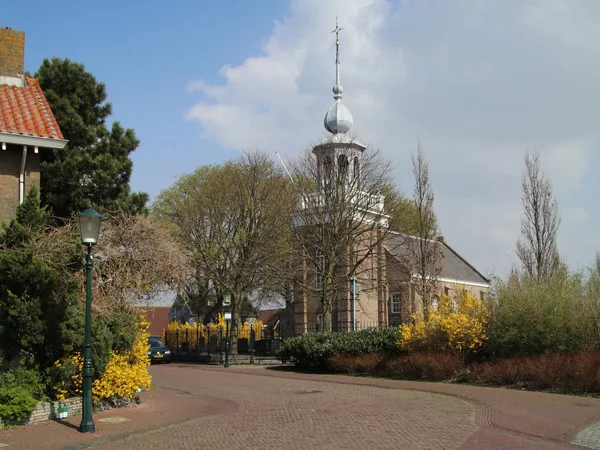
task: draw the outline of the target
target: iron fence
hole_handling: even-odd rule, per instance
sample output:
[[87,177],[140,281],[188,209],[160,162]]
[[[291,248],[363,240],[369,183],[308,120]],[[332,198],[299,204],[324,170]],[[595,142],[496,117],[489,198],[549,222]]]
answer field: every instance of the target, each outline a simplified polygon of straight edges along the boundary
[[[211,326],[191,327],[182,330],[177,329],[173,331],[164,330],[162,338],[166,345],[171,350],[172,360],[177,361],[192,361],[213,364],[222,364],[224,361],[226,341],[225,331]],[[305,334],[324,333],[323,327],[319,324],[287,324],[280,323],[277,328],[265,327],[259,334],[253,329],[249,330],[249,337],[238,337],[236,343],[232,342],[236,347],[234,352],[230,352],[230,363],[246,363],[256,364],[277,363],[276,354],[283,340],[297,337]],[[355,324],[339,323],[332,326],[332,333],[342,333],[385,328],[391,327],[374,322],[363,322]]]

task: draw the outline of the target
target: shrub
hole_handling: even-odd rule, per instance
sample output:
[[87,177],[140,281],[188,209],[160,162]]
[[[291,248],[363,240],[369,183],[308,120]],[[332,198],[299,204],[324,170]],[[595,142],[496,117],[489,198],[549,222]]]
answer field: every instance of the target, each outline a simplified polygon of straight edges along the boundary
[[[93,381],[92,391],[94,403],[106,400],[124,399],[133,398],[138,388],[150,389],[151,377],[148,371],[150,361],[147,353],[149,348],[147,328],[150,324],[143,319],[139,325],[133,346],[127,351],[113,351],[111,357],[102,374]],[[64,379],[59,383],[55,383],[56,389],[56,396],[60,401],[68,395],[81,395],[82,379],[83,357],[80,353],[76,353],[70,358],[55,363],[56,368],[61,369],[63,374],[71,374],[70,378]]]
[[373,353],[361,355],[341,354],[330,356],[330,369],[336,372],[362,374],[412,380],[445,381],[458,379],[462,382],[469,369],[462,356],[451,354],[417,353],[401,354],[386,354]]
[[509,357],[557,352],[580,352],[600,346],[600,337],[598,325],[600,318],[600,307],[598,303],[598,276],[592,272],[587,278],[581,273],[570,274],[565,269],[540,282],[525,275],[513,274],[508,283],[496,282],[496,293],[493,304],[494,313],[489,328],[489,341],[486,346],[489,354],[496,357]]
[[[210,323],[206,325],[191,325],[189,322],[183,323],[176,321],[171,321],[163,331],[161,336],[166,338],[166,343],[170,346],[187,341],[195,347],[194,343],[202,339],[208,339],[209,330],[211,335],[221,333],[224,335],[226,330],[226,324],[223,314],[218,314],[217,323]],[[247,322],[240,324],[238,328],[238,339],[250,339],[252,329],[256,340],[260,340],[263,327],[262,321],[258,320],[251,325]]]
[[24,363],[10,369],[6,372],[0,374],[0,418],[3,422],[20,421],[28,418],[31,413],[35,408],[38,402],[45,399],[45,383],[42,376],[35,367],[29,368]]
[[600,392],[600,349],[589,352],[576,354],[568,353],[557,353],[506,359],[475,365],[472,369],[473,380],[478,383],[483,384],[517,386],[532,389],[544,389],[575,393],[595,393]]
[[398,351],[397,342],[400,337],[400,330],[396,327],[390,328],[366,330],[355,332],[344,333],[312,334],[304,335],[298,338],[284,340],[278,353],[278,357],[284,362],[292,362],[299,368],[312,371],[325,371],[329,369],[329,358],[334,355],[339,354],[359,355],[373,353],[385,353]]
[[383,361],[380,370],[382,375],[394,378],[413,380],[442,381],[451,380],[461,376],[467,369],[463,356],[453,354],[441,353],[411,353],[391,357]]
[[399,342],[402,349],[406,351],[432,352],[439,353],[448,352],[458,354],[468,354],[477,352],[482,346],[486,339],[486,328],[489,318],[489,313],[485,304],[480,300],[475,299],[470,293],[463,289],[459,289],[456,296],[452,298],[446,295],[442,295],[436,308],[432,308],[427,318],[422,314],[413,314],[413,323],[401,325],[402,337]]
[[332,372],[365,374],[374,375],[379,372],[379,367],[384,358],[384,355],[379,353],[373,353],[357,355],[353,354],[344,353],[334,355],[329,358],[329,366]]
[[7,360],[17,359],[22,352],[31,355],[42,371],[50,367],[55,360],[71,353],[81,340],[83,324],[83,310],[78,299],[79,286],[75,274],[81,267],[80,246],[77,235],[73,232],[66,232],[56,239],[57,234],[46,228],[49,216],[49,212],[40,206],[39,194],[36,189],[31,189],[22,204],[17,207],[16,218],[0,230],[0,350]]

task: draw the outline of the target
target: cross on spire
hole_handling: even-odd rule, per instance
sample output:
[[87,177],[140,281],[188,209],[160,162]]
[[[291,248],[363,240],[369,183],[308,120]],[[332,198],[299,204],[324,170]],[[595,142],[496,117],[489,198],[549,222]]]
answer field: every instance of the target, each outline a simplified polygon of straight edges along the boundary
[[341,89],[339,69],[340,64],[339,55],[339,43],[340,45],[339,36],[339,32],[344,29],[339,27],[338,18],[336,15],[336,28],[331,32],[336,34],[336,84],[334,90],[335,98],[341,98],[342,88]]

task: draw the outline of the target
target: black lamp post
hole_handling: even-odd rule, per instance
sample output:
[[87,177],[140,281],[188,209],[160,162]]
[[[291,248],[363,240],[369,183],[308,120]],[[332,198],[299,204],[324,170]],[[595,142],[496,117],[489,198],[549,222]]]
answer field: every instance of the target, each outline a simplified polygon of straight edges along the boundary
[[223,300],[224,316],[226,323],[226,341],[225,358],[224,367],[229,367],[229,359],[230,335],[231,307],[231,296],[232,294],[230,290],[227,289],[223,291]]
[[83,354],[84,358],[83,371],[82,414],[79,431],[83,433],[91,433],[95,431],[95,427],[92,417],[92,384],[93,374],[92,359],[91,336],[91,311],[92,289],[92,268],[93,264],[91,256],[91,246],[96,243],[98,239],[102,216],[93,209],[89,208],[80,214],[79,219],[80,232],[82,243],[87,247],[86,264],[86,300],[85,323],[85,330]]

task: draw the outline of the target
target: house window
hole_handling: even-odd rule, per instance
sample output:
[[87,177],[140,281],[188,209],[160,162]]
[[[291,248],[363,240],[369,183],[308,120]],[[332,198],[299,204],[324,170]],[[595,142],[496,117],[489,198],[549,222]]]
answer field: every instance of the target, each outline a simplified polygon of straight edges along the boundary
[[481,301],[485,301],[486,297],[486,292],[484,291],[480,291],[480,299]]
[[450,288],[448,287],[444,287],[444,295],[448,296],[450,292]]
[[432,309],[437,309],[439,304],[439,297],[438,295],[434,295],[432,299],[431,305]]
[[391,294],[390,303],[390,312],[393,314],[400,314],[401,312],[401,293],[393,293]]
[[321,251],[317,250],[316,257],[316,265],[315,288],[320,291],[323,287],[323,274],[325,262],[325,255]]
[[321,333],[322,333],[324,329],[323,318],[323,314],[317,314],[316,317],[316,332]]

